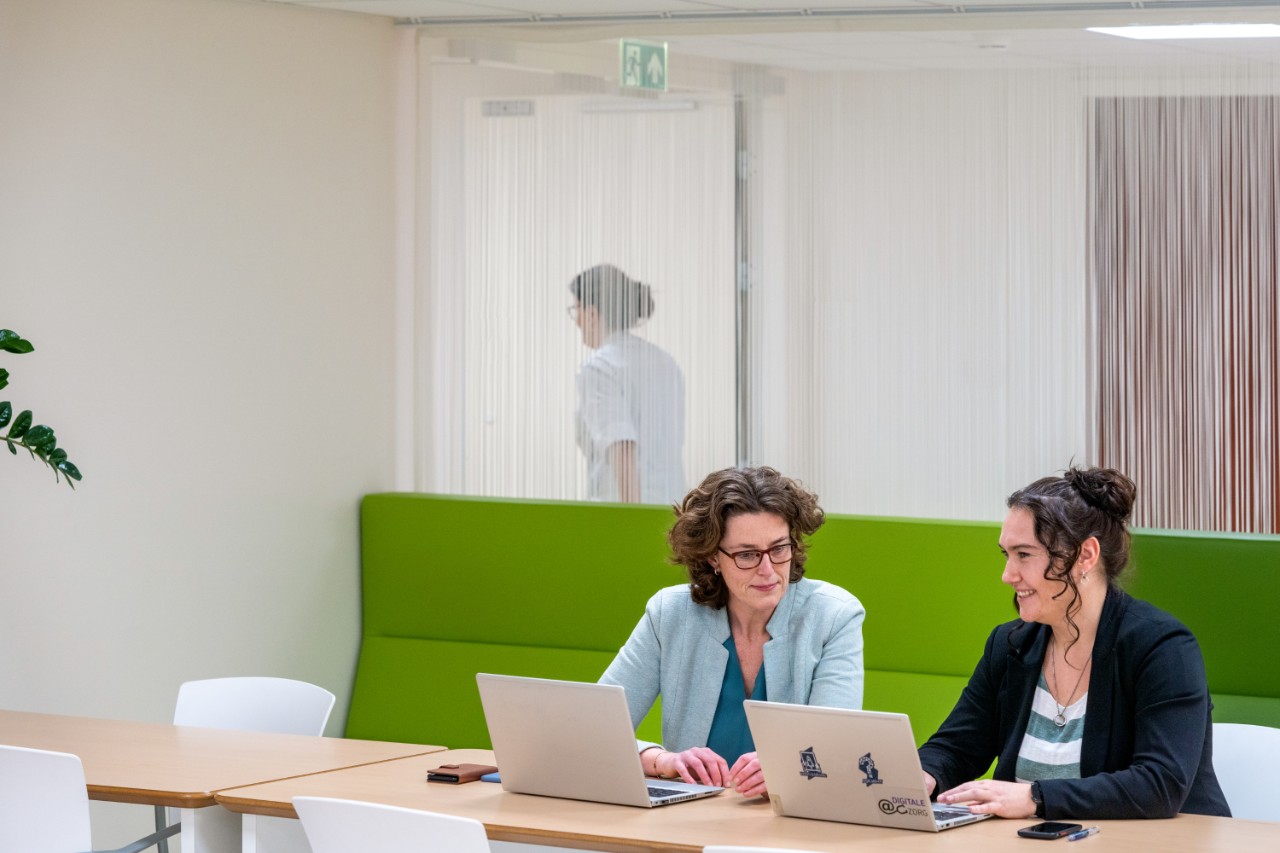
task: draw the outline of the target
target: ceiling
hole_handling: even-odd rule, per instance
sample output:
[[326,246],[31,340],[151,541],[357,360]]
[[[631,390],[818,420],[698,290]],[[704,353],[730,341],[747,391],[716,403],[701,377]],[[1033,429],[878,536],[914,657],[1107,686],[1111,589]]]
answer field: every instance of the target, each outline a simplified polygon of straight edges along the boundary
[[270,2],[387,16],[402,24],[424,27],[441,36],[458,33],[473,39],[487,31],[511,33],[513,28],[545,41],[562,32],[566,39],[633,37],[662,38],[673,51],[730,61],[814,71],[929,69],[1039,68],[1107,64],[1158,66],[1217,60],[1280,65],[1280,39],[1241,39],[1138,41],[1088,32],[1085,27],[1137,23],[1280,22],[1280,0],[956,0],[571,0],[262,0]]

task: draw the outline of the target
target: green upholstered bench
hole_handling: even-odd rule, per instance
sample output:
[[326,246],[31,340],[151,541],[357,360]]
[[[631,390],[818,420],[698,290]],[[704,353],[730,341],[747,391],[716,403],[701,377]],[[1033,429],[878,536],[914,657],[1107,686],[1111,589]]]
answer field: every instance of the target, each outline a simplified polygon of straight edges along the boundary
[[1280,653],[1280,536],[1217,534],[1161,530],[1144,530],[1134,534],[1133,565],[1124,588],[1175,615],[1195,633],[1203,653],[1215,708],[1214,721],[1280,727],[1280,667],[1275,660]]
[[[476,747],[489,746],[473,675],[481,671],[594,681],[621,647],[654,590],[684,581],[683,568],[669,565],[665,534],[673,518],[668,508],[407,494],[374,494],[362,503],[363,637],[346,731],[349,737]],[[831,515],[812,541],[807,575],[839,584],[857,595],[867,608],[865,708],[907,712],[919,741],[931,734],[955,702],[994,624],[1013,618],[1012,595],[1002,583],[997,524]],[[1270,659],[1280,648],[1280,623],[1275,616],[1280,567],[1280,537],[1145,531],[1137,533],[1128,589],[1177,615],[1195,631],[1203,647],[1218,720],[1280,726],[1280,670]],[[641,725],[641,737],[658,739],[660,708]]]

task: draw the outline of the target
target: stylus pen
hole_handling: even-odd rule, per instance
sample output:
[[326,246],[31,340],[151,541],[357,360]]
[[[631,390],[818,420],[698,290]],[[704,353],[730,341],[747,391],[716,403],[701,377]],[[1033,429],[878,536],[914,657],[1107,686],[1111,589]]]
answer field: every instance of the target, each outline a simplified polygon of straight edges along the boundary
[[1067,841],[1075,841],[1083,839],[1100,832],[1100,828],[1096,826],[1092,826],[1075,832],[1067,836]]

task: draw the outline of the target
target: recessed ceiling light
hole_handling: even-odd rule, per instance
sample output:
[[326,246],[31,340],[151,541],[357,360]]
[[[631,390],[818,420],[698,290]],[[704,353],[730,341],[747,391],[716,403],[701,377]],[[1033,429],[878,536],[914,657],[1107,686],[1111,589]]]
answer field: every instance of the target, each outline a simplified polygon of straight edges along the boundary
[[1150,40],[1163,39],[1210,39],[1233,38],[1271,38],[1280,37],[1280,25],[1274,24],[1194,24],[1188,25],[1135,26],[1115,27],[1090,27],[1088,31],[1129,38]]

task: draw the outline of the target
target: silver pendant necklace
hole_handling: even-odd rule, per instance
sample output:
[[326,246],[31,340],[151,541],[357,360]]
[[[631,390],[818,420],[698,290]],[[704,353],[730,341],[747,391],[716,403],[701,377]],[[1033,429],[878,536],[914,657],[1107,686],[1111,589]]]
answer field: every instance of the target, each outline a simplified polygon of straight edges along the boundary
[[1086,660],[1085,666],[1081,668],[1080,674],[1072,691],[1068,696],[1068,701],[1066,705],[1059,704],[1057,698],[1058,683],[1056,676],[1056,659],[1050,648],[1050,657],[1051,676],[1053,681],[1053,691],[1051,695],[1058,713],[1053,717],[1053,722],[1057,727],[1062,728],[1066,726],[1065,709],[1070,706],[1072,698],[1079,687],[1091,661],[1091,657]]

